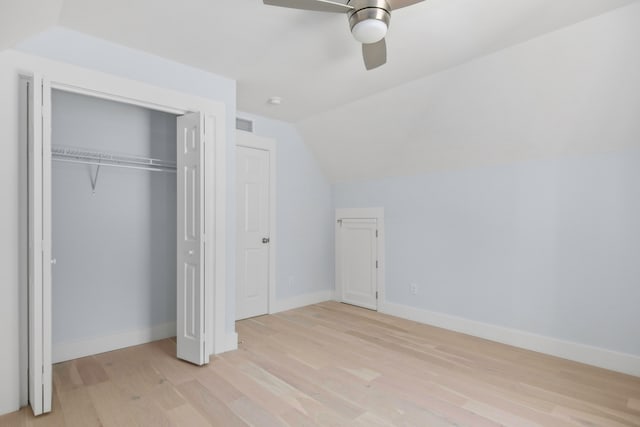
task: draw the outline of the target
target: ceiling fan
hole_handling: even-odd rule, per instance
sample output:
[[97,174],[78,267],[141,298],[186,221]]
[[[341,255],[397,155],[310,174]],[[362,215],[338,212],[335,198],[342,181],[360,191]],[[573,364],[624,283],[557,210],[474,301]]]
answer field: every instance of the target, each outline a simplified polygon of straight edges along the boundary
[[386,63],[387,55],[385,38],[389,25],[392,11],[424,1],[425,0],[347,0],[346,4],[327,0],[263,0],[265,5],[275,6],[322,12],[343,13],[347,14],[352,34],[356,40],[362,43],[362,51],[366,69],[370,70],[378,67]]

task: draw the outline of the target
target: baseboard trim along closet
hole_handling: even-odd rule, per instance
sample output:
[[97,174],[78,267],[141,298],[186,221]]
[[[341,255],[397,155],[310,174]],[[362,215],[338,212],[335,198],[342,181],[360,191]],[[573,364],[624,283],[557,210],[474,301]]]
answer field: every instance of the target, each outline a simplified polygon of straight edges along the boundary
[[303,307],[310,305],[332,300],[334,299],[334,291],[329,289],[325,290],[319,291],[313,293],[301,295],[280,300],[276,300],[274,307],[270,308],[270,314],[272,314]]
[[57,363],[128,347],[168,338],[176,336],[176,322],[170,322],[158,325],[149,328],[100,337],[82,341],[60,343],[52,345],[52,358],[53,363]]
[[386,302],[380,305],[379,312],[429,325],[463,333],[485,339],[570,360],[635,376],[640,376],[640,356],[632,355],[578,343],[558,339],[467,319],[399,304]]

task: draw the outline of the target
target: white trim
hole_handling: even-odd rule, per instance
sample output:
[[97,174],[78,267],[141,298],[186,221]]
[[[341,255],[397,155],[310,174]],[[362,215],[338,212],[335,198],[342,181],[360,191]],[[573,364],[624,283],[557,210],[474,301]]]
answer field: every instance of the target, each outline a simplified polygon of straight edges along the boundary
[[[212,331],[207,334],[208,343],[207,347],[210,354],[218,354],[224,352],[226,347],[226,315],[227,311],[226,294],[226,243],[227,239],[226,202],[227,193],[226,182],[226,131],[224,118],[213,121],[215,128],[215,141],[214,150],[208,150],[205,157],[210,161],[210,156],[214,156],[215,168],[213,176],[209,167],[204,171],[207,175],[206,182],[207,188],[212,188],[211,181],[213,180],[215,192],[215,199],[207,198],[207,207],[215,214],[214,227],[214,233],[206,233],[206,246],[214,247],[214,251],[208,251],[210,258],[206,261],[206,265],[213,265],[214,289],[209,293],[205,287],[205,293],[209,295],[208,300],[209,307],[214,307],[213,311],[207,309],[207,326],[213,322],[213,328],[208,328]],[[205,125],[208,129],[209,123],[215,118],[208,115],[205,119]],[[206,277],[212,277],[211,270],[205,270]]]
[[42,234],[42,261],[43,265],[42,272],[42,349],[43,355],[42,359],[43,405],[43,412],[47,413],[52,411],[53,390],[52,363],[52,312],[53,308],[52,291],[52,246],[53,242],[52,209],[52,161],[51,156],[52,134],[52,88],[50,80],[43,78],[42,83],[42,172]]
[[333,300],[334,296],[333,290],[328,289],[326,290],[318,291],[313,293],[296,296],[281,300],[277,300],[271,313],[269,314],[273,314],[298,308]]
[[250,132],[240,130],[236,130],[237,135],[236,142],[236,146],[251,148],[267,151],[269,152],[269,171],[270,169],[269,184],[269,250],[268,310],[268,314],[274,313],[274,307],[276,303],[276,259],[277,255],[276,212],[277,167],[277,155],[276,144],[274,139],[262,137]]
[[338,250],[337,246],[339,237],[338,232],[339,232],[338,221],[342,219],[376,219],[378,232],[377,249],[378,256],[377,257],[378,262],[377,277],[377,290],[378,294],[377,305],[377,310],[380,310],[381,305],[385,298],[386,293],[385,278],[385,238],[384,211],[384,207],[374,207],[370,208],[337,208],[335,214],[334,239],[336,247],[335,254],[335,294],[332,298],[343,303],[343,291],[340,279],[340,266]]
[[523,331],[490,324],[399,304],[381,301],[379,312],[402,318],[494,341],[513,346],[554,356],[635,376],[640,376],[640,356],[633,355],[545,336]]
[[[21,78],[19,89],[19,115],[20,121],[18,134],[20,139],[19,147],[21,168],[19,178],[20,212],[24,213],[20,217],[20,245],[19,250],[21,255],[19,259],[20,265],[20,283],[28,283],[29,270],[28,261],[29,254],[28,235],[29,224],[28,205],[29,183],[28,168],[28,118],[29,112],[28,91],[27,87],[29,79]],[[29,360],[29,329],[28,310],[22,310],[29,305],[28,294],[28,286],[20,286],[19,293],[19,305],[20,309],[19,330],[20,350],[19,354],[20,366],[20,407],[25,406],[29,404],[28,371],[29,363],[22,363]]]
[[[45,337],[44,317],[45,313],[44,302],[44,295],[49,293],[44,291],[44,270],[48,267],[45,262],[46,257],[45,252],[46,240],[50,240],[50,236],[45,233],[44,206],[44,198],[43,193],[45,189],[44,180],[44,134],[45,122],[43,91],[44,80],[40,74],[33,73],[32,79],[29,114],[30,122],[27,131],[29,135],[28,159],[29,181],[29,217],[28,240],[29,253],[28,270],[28,306],[23,308],[28,312],[29,336],[29,373],[28,377],[29,401],[34,415],[39,415],[45,412],[44,405],[45,383],[47,379],[44,374],[45,340],[50,340],[51,336]],[[33,375],[34,369],[37,374]]]
[[176,322],[174,321],[138,330],[130,331],[79,341],[58,343],[53,345],[52,357],[53,363],[57,363],[97,354],[168,338],[176,336]]

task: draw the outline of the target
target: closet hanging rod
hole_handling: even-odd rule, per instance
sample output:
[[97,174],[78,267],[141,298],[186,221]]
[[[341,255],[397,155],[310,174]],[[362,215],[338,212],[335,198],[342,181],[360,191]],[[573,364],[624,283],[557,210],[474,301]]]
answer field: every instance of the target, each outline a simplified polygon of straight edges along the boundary
[[115,167],[141,170],[152,171],[176,173],[176,168],[167,167],[161,168],[162,167],[144,166],[139,166],[127,164],[109,163],[91,160],[80,160],[74,159],[58,158],[54,156],[52,160],[60,162],[90,165],[100,166]]
[[68,147],[59,147],[52,147],[52,159],[58,161],[70,163],[86,164],[100,166],[109,166],[152,171],[158,171],[175,172],[177,163],[164,160],[143,157],[119,155],[115,154]]

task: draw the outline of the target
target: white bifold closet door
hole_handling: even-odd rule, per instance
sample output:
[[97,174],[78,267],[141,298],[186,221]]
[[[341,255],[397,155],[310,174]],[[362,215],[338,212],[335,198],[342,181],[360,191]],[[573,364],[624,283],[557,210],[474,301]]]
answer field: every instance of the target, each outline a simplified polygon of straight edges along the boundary
[[[29,294],[28,302],[29,306],[29,402],[36,416],[50,411],[52,407],[52,351],[51,347],[52,313],[51,288],[52,284],[51,165],[51,84],[41,76],[36,75],[28,83],[28,132],[29,238],[29,270],[28,274]],[[206,364],[209,360],[205,338],[205,254],[205,239],[204,132],[204,121],[202,113],[189,113],[177,119],[177,283],[177,357],[198,365]]]
[[201,113],[191,113],[177,118],[177,199],[178,203],[177,224],[177,357],[200,366],[207,363],[210,357],[206,354],[205,335],[205,279],[204,275],[205,257],[204,236],[205,232],[204,191],[204,119]]
[[52,403],[51,320],[51,285],[52,281],[51,268],[51,133],[51,93],[49,81],[36,74],[28,83],[28,130],[28,207],[29,215],[28,250],[29,266],[28,277],[29,299],[29,402],[35,416],[51,411]]

